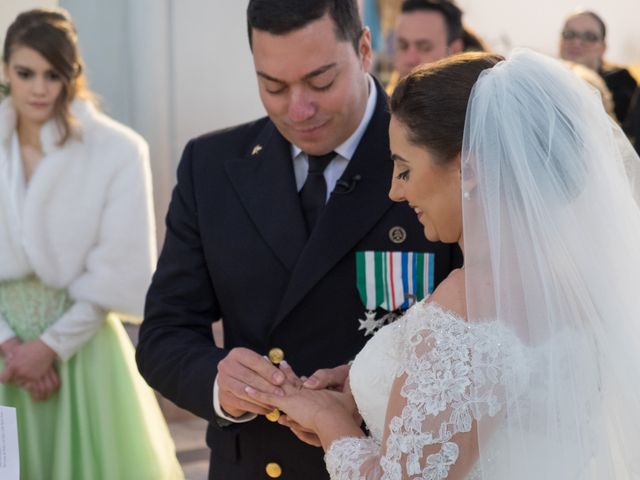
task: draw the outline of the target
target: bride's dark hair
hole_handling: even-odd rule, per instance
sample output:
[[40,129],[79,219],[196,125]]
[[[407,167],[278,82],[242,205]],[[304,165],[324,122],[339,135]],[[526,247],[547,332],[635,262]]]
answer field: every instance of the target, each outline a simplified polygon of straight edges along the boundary
[[434,63],[418,66],[399,82],[390,100],[390,111],[407,129],[408,139],[414,144],[427,148],[438,163],[446,163],[453,158],[461,151],[467,106],[471,91],[481,72],[494,66],[504,58],[498,55],[480,52],[469,52],[453,56]]

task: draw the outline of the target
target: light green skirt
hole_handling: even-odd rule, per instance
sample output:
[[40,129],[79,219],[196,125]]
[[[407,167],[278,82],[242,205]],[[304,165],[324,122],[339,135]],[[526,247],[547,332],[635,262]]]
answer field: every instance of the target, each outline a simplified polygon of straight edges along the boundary
[[[133,347],[119,320],[109,315],[100,331],[68,361],[56,363],[61,383],[60,391],[45,402],[34,402],[28,392],[9,384],[0,384],[0,404],[17,408],[20,455],[21,478],[25,480],[141,480],[182,479],[183,475],[175,455],[175,448],[153,392],[140,377],[135,366]],[[68,309],[72,303],[66,291],[51,289],[33,277],[0,283],[0,311],[17,335],[26,340],[36,338]],[[4,361],[0,357],[0,368],[4,368]]]

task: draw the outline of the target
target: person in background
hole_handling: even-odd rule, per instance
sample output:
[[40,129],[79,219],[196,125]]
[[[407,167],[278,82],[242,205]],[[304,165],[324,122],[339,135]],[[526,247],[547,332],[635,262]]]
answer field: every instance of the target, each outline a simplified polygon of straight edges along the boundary
[[[180,406],[210,421],[206,440],[211,449],[210,479],[278,478],[316,480],[328,478],[321,449],[301,442],[296,436],[308,438],[304,431],[293,432],[274,422],[284,420],[278,412],[252,401],[243,387],[274,392],[285,379],[274,365],[285,361],[313,384],[342,386],[352,359],[377,327],[428,294],[461,261],[458,246],[426,241],[410,207],[392,203],[383,190],[391,179],[392,165],[389,159],[387,98],[381,86],[368,73],[372,52],[369,32],[361,23],[355,0],[250,0],[247,11],[248,31],[260,96],[268,116],[240,126],[200,136],[187,144],[178,168],[177,182],[167,217],[167,235],[148,295],[137,351],[138,367],[149,384]],[[214,344],[212,322],[223,323],[224,345]]]
[[625,131],[632,141],[636,152],[640,153],[640,86],[638,86],[632,98],[630,109],[625,124]]
[[604,59],[606,48],[606,26],[601,17],[592,11],[582,10],[569,15],[566,19],[561,32],[559,50],[562,59],[579,63],[597,72],[602,77],[613,96],[615,114],[620,125],[625,123],[632,96],[637,85],[635,80],[626,68],[608,63]]
[[605,110],[613,120],[617,122],[617,118],[615,114],[614,107],[613,98],[611,93],[602,77],[599,76],[597,72],[579,63],[569,61],[565,61],[569,68],[577,75],[597,90],[601,97],[603,106]]
[[400,78],[406,75],[415,67],[421,64],[430,63],[464,51],[486,51],[487,47],[480,37],[468,27],[464,26],[462,20],[463,12],[450,0],[406,0],[402,2],[400,14],[397,19],[394,35],[395,39],[395,46],[393,56],[394,71],[391,75],[386,89],[387,93],[391,94]]
[[183,479],[172,441],[153,392],[144,383],[135,368],[133,347],[119,319],[110,311],[139,316],[156,256],[148,149],[146,142],[136,133],[99,112],[86,85],[75,28],[68,13],[61,9],[35,9],[19,14],[6,33],[2,60],[8,95],[0,104],[0,353],[0,404],[17,408],[21,475],[25,479],[83,480],[88,479]]

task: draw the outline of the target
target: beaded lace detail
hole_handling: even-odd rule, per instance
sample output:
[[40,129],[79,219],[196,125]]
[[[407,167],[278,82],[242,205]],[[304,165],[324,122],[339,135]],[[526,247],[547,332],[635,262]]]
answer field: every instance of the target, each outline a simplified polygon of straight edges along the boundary
[[[432,304],[421,303],[413,307],[396,323],[382,328],[356,359],[352,376],[364,370],[356,368],[359,361],[368,362],[367,357],[389,349],[399,351],[396,364],[391,366],[396,384],[400,381],[399,395],[394,393],[388,400],[387,410],[397,413],[386,426],[383,439],[365,438],[344,438],[333,443],[326,454],[327,467],[333,480],[370,479],[397,480],[403,478],[433,480],[447,479],[450,468],[458,460],[459,450],[454,437],[456,433],[470,432],[474,420],[486,415],[495,416],[503,406],[503,384],[515,381],[519,384],[526,385],[528,369],[523,347],[516,337],[496,322],[469,324],[454,314]],[[386,411],[373,411],[366,406],[368,394],[361,388],[354,388],[354,395],[366,423],[375,422],[386,416]],[[387,370],[370,372],[372,377],[391,373]],[[434,453],[426,453],[425,448],[433,452],[433,445],[439,445],[439,450]],[[375,378],[369,378],[367,384],[376,385]],[[474,471],[467,478],[475,478],[478,473]],[[390,335],[383,333],[386,329],[393,329]],[[352,384],[358,384],[358,379],[352,379]],[[380,334],[380,341],[374,342]]]
[[33,275],[25,278],[0,282],[0,313],[17,336],[24,341],[36,339],[51,325],[56,321],[70,308],[73,303],[66,290],[60,290],[45,285]]

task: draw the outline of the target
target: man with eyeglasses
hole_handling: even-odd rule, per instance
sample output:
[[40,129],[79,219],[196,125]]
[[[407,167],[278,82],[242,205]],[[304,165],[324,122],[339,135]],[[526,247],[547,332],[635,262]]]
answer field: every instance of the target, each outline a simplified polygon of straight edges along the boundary
[[604,80],[613,97],[615,114],[620,123],[624,123],[628,111],[631,98],[636,87],[636,82],[627,69],[606,63],[603,58],[606,47],[606,27],[601,17],[591,11],[579,11],[569,16],[566,20],[561,34],[560,47],[560,58],[575,62],[597,71]]

